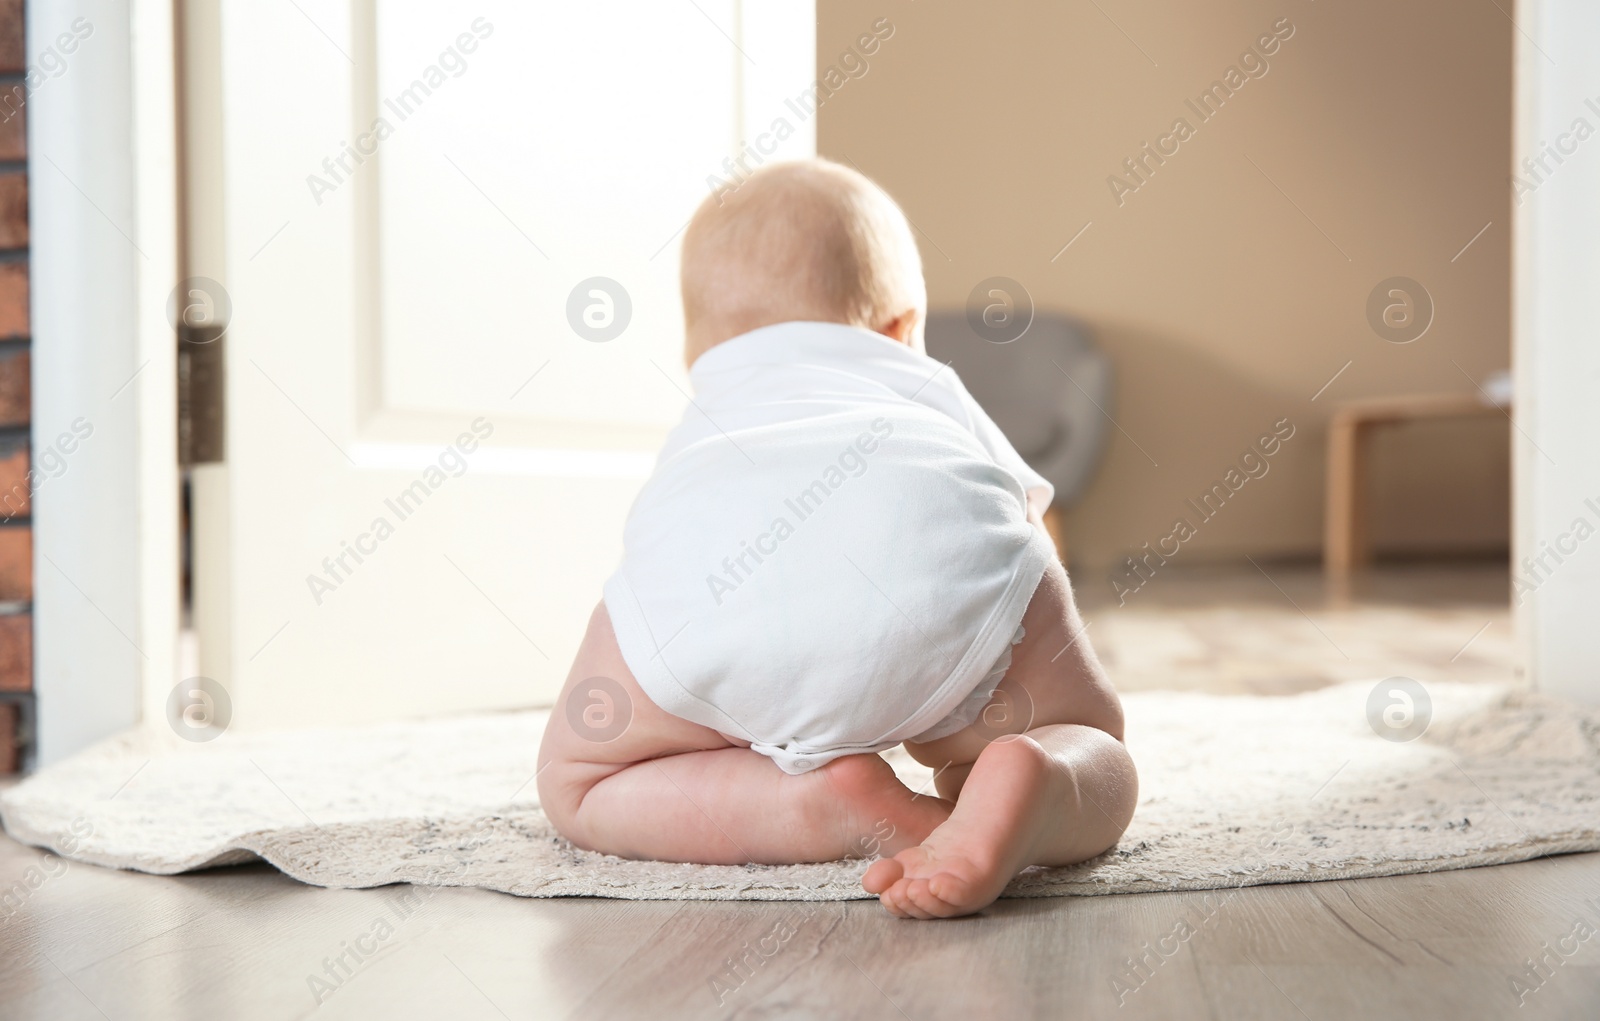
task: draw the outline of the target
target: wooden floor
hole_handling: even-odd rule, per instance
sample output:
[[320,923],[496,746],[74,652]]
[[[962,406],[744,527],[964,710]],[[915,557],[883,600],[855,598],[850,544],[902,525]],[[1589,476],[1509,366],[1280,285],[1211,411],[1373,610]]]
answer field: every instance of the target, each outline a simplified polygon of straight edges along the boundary
[[[1152,1017],[1243,1018],[1600,1018],[1600,926],[1600,855],[1580,855],[1470,871],[1229,891],[1001,902],[980,917],[937,923],[895,921],[871,901],[842,904],[728,904],[526,900],[475,890],[330,891],[303,886],[260,864],[172,878],[120,873],[63,862],[0,837],[0,1018],[484,1018],[868,1018]],[[1315,642],[1292,639],[1266,656],[1291,691],[1341,679],[1355,654],[1381,663],[1411,658],[1449,676],[1505,675],[1506,647],[1480,643],[1504,622],[1504,570],[1398,572],[1390,593],[1369,593],[1353,604],[1316,595],[1313,574],[1265,565],[1282,590],[1275,605],[1246,572],[1193,583],[1173,575],[1125,608],[1084,598],[1107,656],[1147,682],[1168,675],[1170,687],[1229,687],[1240,639],[1207,635],[1225,609],[1229,627],[1290,629],[1284,605]],[[1385,605],[1406,620],[1389,659],[1341,629],[1341,613],[1380,619]],[[1488,613],[1491,626],[1451,661]]]
[[1506,682],[1514,678],[1508,574],[1503,564],[1484,562],[1385,568],[1359,578],[1345,592],[1325,586],[1319,570],[1267,562],[1230,567],[1164,568],[1119,603],[1105,579],[1079,572],[1072,580],[1094,644],[1121,690],[1183,689],[1233,694],[1292,694],[1346,681],[1408,676],[1426,684],[1433,681]]

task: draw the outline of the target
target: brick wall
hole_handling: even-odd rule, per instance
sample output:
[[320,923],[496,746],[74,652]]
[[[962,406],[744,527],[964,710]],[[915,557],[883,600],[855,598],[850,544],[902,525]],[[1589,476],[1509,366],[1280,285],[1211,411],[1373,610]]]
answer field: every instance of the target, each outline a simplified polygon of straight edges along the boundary
[[0,0],[0,96],[10,101],[0,103],[0,775],[18,769],[24,721],[32,719],[32,542],[28,446],[31,411],[29,353],[28,181],[24,105],[11,98],[22,87],[26,65],[23,23],[23,0]]

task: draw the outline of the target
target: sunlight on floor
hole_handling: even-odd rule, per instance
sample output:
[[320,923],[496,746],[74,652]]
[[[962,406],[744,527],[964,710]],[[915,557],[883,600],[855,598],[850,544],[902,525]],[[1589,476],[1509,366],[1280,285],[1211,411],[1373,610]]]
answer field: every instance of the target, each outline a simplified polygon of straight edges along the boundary
[[1402,675],[1423,681],[1507,682],[1515,679],[1508,572],[1499,562],[1473,561],[1464,563],[1391,565],[1376,568],[1355,583],[1346,600],[1327,590],[1317,567],[1266,562],[1255,566],[1164,569],[1122,607],[1095,581],[1075,577],[1075,586],[1091,638],[1121,691],[1172,689],[1245,694],[1292,694],[1346,681]]

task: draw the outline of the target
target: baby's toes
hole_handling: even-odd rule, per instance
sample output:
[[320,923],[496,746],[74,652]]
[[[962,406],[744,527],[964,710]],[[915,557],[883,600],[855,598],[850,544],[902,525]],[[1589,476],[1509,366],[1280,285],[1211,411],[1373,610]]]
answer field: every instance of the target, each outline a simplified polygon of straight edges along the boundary
[[965,913],[968,909],[962,907],[961,902],[948,899],[953,891],[944,881],[952,878],[948,874],[942,873],[926,880],[920,880],[910,886],[908,896],[916,908],[925,913],[926,917],[943,918]]
[[914,917],[908,909],[903,896],[903,891],[892,888],[879,895],[880,904],[891,914],[900,918],[910,918]]
[[880,897],[880,901],[890,913],[902,918],[926,918],[926,914],[909,897],[909,888],[913,880],[902,879],[885,891]]
[[938,899],[929,894],[928,879],[917,878],[904,881],[902,885],[901,894],[905,910],[908,915],[921,919],[931,919],[940,917],[948,913],[948,909],[940,910]]
[[892,858],[883,858],[873,862],[863,876],[862,881],[863,888],[868,892],[874,894],[881,894],[900,880],[904,874],[904,866],[898,861]]

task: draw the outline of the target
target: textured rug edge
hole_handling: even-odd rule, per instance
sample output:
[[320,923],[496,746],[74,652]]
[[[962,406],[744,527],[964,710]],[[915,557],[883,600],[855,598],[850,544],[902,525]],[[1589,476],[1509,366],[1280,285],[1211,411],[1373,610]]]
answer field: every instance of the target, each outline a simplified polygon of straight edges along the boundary
[[[380,881],[342,882],[273,850],[297,831],[265,831],[249,834],[178,863],[131,863],[92,853],[60,854],[48,837],[12,820],[0,804],[0,823],[8,834],[23,844],[84,864],[161,876],[180,875],[206,869],[263,862],[300,883],[327,889],[373,889],[402,884],[437,887],[480,888],[529,899],[588,898],[633,901],[845,902],[877,899],[857,886],[785,884],[757,880],[749,883],[656,890],[630,882],[597,890],[593,878],[576,879],[552,878],[533,886],[488,885],[466,873],[454,881],[431,881],[419,876],[398,876]],[[1032,868],[1019,876],[1001,895],[1002,899],[1023,900],[1144,893],[1220,891],[1253,887],[1428,874],[1516,863],[1569,854],[1600,852],[1600,829],[1580,834],[1488,848],[1457,855],[1395,858],[1380,862],[1309,867],[1244,876],[1200,876],[1160,880],[1138,879],[1113,882],[1070,878],[1060,873],[1093,867],[1095,860],[1065,869]]]
[[245,834],[236,840],[203,854],[193,855],[176,865],[148,862],[131,864],[121,858],[84,851],[63,852],[55,842],[55,838],[15,820],[0,797],[0,829],[17,842],[70,861],[123,871],[131,871],[152,875],[178,875],[209,868],[243,864],[266,859],[247,845],[258,833]]
[[[298,883],[333,889],[370,889],[399,884],[472,887],[535,899],[584,897],[628,901],[828,902],[871,899],[858,883],[867,863],[859,858],[814,865],[704,867],[632,862],[583,852],[560,839],[535,804],[492,809],[451,799],[414,814],[336,817],[316,812],[326,825],[297,820],[263,828],[259,816],[211,826],[208,838],[176,840],[164,807],[118,805],[122,823],[159,827],[136,853],[111,853],[100,840],[78,842],[79,822],[67,808],[80,807],[98,839],[101,815],[84,806],[112,800],[76,775],[64,789],[83,798],[39,797],[38,776],[0,789],[0,825],[16,840],[78,863],[165,876],[262,860]],[[1001,896],[1028,899],[1132,893],[1231,890],[1254,886],[1423,874],[1529,861],[1553,855],[1600,851],[1600,829],[1592,810],[1600,800],[1600,714],[1546,696],[1513,690],[1441,686],[1435,694],[1458,696],[1434,722],[1446,758],[1436,755],[1400,774],[1425,782],[1447,761],[1475,790],[1458,792],[1495,822],[1470,846],[1445,840],[1425,853],[1415,843],[1377,855],[1371,846],[1338,851],[1344,830],[1375,828],[1369,825],[1322,828],[1308,819],[1302,837],[1331,833],[1336,841],[1298,849],[1277,842],[1278,828],[1229,853],[1180,858],[1158,839],[1152,852],[1143,838],[1076,867],[1026,870]],[[123,733],[84,753],[79,768],[103,758],[142,758],[167,749],[148,744],[163,734]],[[1455,753],[1499,767],[1498,780],[1510,801],[1497,801],[1452,758]],[[1533,773],[1549,772],[1552,764],[1583,767],[1558,792],[1548,790],[1521,798]],[[1328,701],[1351,684],[1272,702],[1320,724],[1328,715],[1309,717],[1300,702]],[[1241,804],[1224,802],[1202,825],[1239,833]],[[1433,811],[1412,819],[1406,830],[1456,826]],[[1195,696],[1248,709],[1258,698]],[[1187,792],[1209,805],[1210,787]],[[494,719],[521,732],[523,719]],[[365,841],[371,855],[351,855]],[[1194,854],[1180,838],[1178,849]]]

